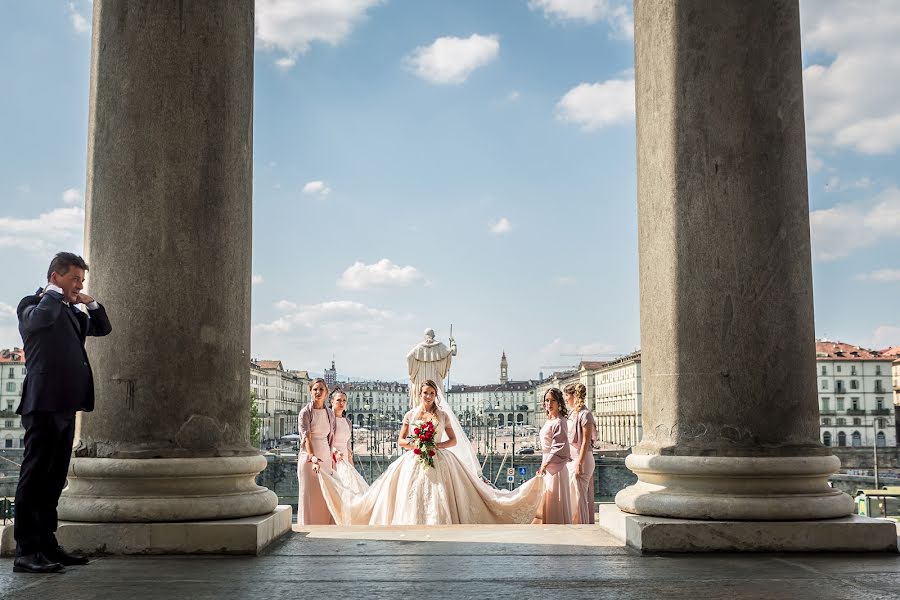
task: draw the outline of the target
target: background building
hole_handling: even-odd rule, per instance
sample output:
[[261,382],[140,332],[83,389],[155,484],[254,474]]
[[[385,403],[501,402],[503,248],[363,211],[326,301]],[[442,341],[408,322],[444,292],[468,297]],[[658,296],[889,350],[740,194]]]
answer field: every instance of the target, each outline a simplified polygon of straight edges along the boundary
[[348,413],[355,426],[368,428],[383,426],[398,427],[409,407],[408,384],[394,382],[372,381],[359,381],[357,382],[341,382],[334,385],[335,389],[341,389],[348,395]]
[[333,390],[337,383],[337,373],[334,360],[332,360],[330,369],[326,369],[323,377],[329,390]]
[[309,401],[308,388],[309,376],[306,371],[293,371],[285,370],[280,360],[251,360],[250,370],[251,392],[255,392],[258,412],[261,421],[260,438],[262,445],[268,445],[278,440],[283,436],[298,431],[298,412]]
[[636,445],[642,438],[642,418],[641,365],[640,350],[604,364],[598,368],[594,375],[595,397],[594,413],[598,428],[598,441],[626,448]]
[[857,346],[823,339],[816,342],[817,384],[820,413],[820,432],[822,443],[827,446],[896,446],[897,441],[892,379],[893,358]]
[[22,387],[26,372],[24,351],[18,348],[0,350],[0,448],[24,448],[24,430],[21,425],[21,417],[15,413],[21,399]]

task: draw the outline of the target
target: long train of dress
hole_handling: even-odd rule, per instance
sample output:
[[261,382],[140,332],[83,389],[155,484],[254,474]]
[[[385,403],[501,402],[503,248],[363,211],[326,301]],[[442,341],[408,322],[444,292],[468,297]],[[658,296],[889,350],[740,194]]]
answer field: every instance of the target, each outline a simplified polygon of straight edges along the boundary
[[[434,458],[434,467],[426,468],[413,452],[407,451],[364,491],[351,489],[339,479],[324,470],[318,475],[323,495],[337,525],[385,525],[498,524],[531,523],[543,498],[545,487],[544,479],[537,476],[513,491],[499,490],[484,481],[449,450],[438,449]],[[442,430],[437,432],[437,439],[441,439]]]

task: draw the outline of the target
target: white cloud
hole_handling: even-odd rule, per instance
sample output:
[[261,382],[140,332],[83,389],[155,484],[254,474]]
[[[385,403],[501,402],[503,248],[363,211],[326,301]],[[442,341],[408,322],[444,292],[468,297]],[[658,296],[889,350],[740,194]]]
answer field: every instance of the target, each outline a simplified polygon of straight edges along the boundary
[[75,2],[69,2],[67,7],[70,19],[73,27],[77,33],[86,33],[90,31],[91,27],[90,20],[80,13],[75,4]]
[[865,154],[889,153],[900,147],[900,105],[895,101],[900,95],[900,15],[893,0],[868,0],[804,0],[801,7],[804,52],[812,55],[814,62],[803,70],[808,139],[811,144],[849,148]]
[[263,283],[264,279],[262,275],[253,274],[251,280],[252,285],[257,285]]
[[839,204],[831,208],[813,211],[810,215],[811,234],[814,257],[823,260],[832,260],[846,256],[856,249],[873,245],[886,238],[900,236],[900,189],[893,187],[885,190],[870,201],[866,202]]
[[284,311],[289,311],[296,310],[298,306],[294,303],[286,300],[280,300],[274,305],[277,310]]
[[825,190],[831,192],[845,191],[852,189],[870,189],[875,183],[868,177],[863,177],[851,182],[845,182],[840,179],[841,178],[833,174],[828,180],[825,186]]
[[63,202],[70,205],[83,203],[83,196],[80,190],[73,188],[69,188],[64,191],[62,195]]
[[389,259],[385,258],[373,264],[367,265],[362,262],[358,261],[346,269],[337,283],[340,288],[352,290],[362,290],[380,287],[406,287],[421,281],[423,276],[415,267],[408,265],[403,267],[393,264]]
[[518,100],[521,95],[519,91],[513,90],[508,94],[507,98],[510,102],[514,102]]
[[318,42],[335,46],[343,42],[357,25],[365,20],[367,11],[382,1],[378,0],[256,0],[256,36],[263,49],[279,51],[282,55],[275,61],[280,68],[288,69],[294,65],[298,57],[308,51],[311,44]]
[[17,192],[21,193],[26,194],[31,192],[31,188],[30,184],[26,183],[23,183],[16,187]]
[[881,350],[890,347],[900,345],[900,327],[887,325],[882,325],[877,328],[873,334],[869,347],[876,350]]
[[420,78],[435,84],[462,84],[474,70],[488,64],[498,56],[500,44],[497,35],[482,36],[476,33],[467,38],[442,37],[435,40],[431,45],[416,48],[406,59],[407,67]]
[[900,269],[895,269],[885,268],[862,274],[856,276],[856,279],[862,281],[869,281],[883,283],[900,282]]
[[529,0],[528,7],[532,10],[542,10],[546,18],[558,21],[573,21],[591,24],[603,21],[608,23],[617,37],[633,38],[634,32],[633,16],[626,2],[619,0]]
[[490,231],[495,234],[504,234],[510,232],[512,228],[512,224],[506,217],[502,217],[497,222],[490,224]]
[[14,319],[17,317],[15,308],[10,305],[0,302],[0,320]]
[[592,131],[610,125],[631,121],[635,115],[635,91],[633,79],[613,79],[598,83],[582,83],[568,91],[559,101],[556,106],[557,118],[563,121],[578,124],[585,131]]
[[310,195],[317,195],[323,197],[328,195],[331,191],[330,187],[323,181],[310,181],[305,184],[303,188],[303,193]]
[[343,301],[330,301],[312,305],[301,305],[298,310],[268,323],[256,325],[254,329],[261,332],[286,333],[299,330],[304,331],[310,331],[318,329],[341,329],[348,333],[362,330],[369,331],[381,328],[385,322],[397,318],[392,312],[368,307],[361,302]]
[[77,206],[62,208],[57,208],[32,219],[22,219],[10,217],[0,217],[0,247],[24,249],[39,254],[45,254],[64,250],[80,252],[83,242],[84,208]]

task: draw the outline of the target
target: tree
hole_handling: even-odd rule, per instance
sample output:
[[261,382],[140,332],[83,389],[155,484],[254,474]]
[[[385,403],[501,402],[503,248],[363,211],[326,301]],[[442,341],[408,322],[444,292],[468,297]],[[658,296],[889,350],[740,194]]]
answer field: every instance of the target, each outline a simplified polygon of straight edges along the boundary
[[256,392],[251,390],[250,395],[250,419],[249,423],[250,431],[250,437],[251,445],[258,448],[260,445],[260,435],[262,420],[259,415]]

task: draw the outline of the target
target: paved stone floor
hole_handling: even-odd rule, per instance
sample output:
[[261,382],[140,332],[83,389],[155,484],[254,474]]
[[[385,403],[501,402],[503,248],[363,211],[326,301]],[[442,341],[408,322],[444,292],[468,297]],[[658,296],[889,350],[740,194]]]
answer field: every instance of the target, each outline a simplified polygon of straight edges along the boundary
[[589,526],[464,527],[366,528],[297,528],[258,557],[211,556],[102,557],[83,567],[71,567],[66,573],[48,576],[12,573],[12,559],[0,559],[0,597],[20,600],[61,598],[67,600],[221,599],[394,598],[544,598],[737,600],[752,599],[826,600],[837,599],[891,600],[900,598],[900,555],[876,554],[681,555],[635,556],[600,531]]

